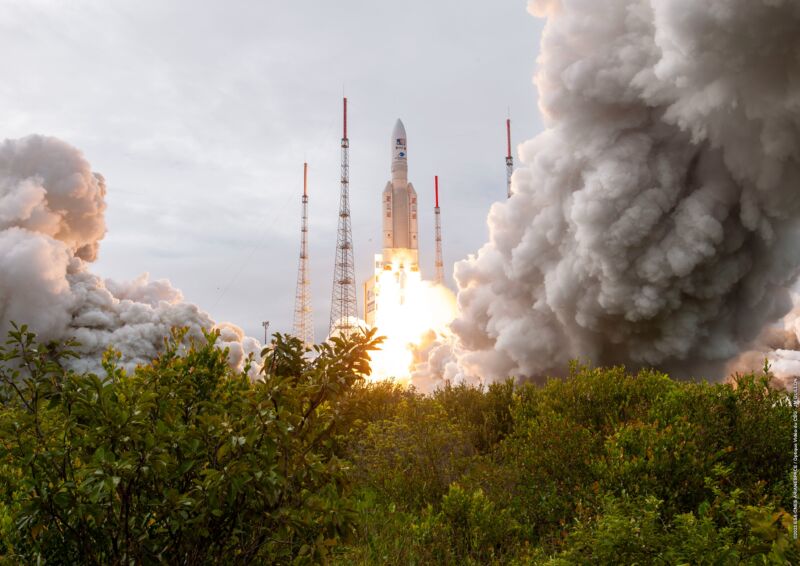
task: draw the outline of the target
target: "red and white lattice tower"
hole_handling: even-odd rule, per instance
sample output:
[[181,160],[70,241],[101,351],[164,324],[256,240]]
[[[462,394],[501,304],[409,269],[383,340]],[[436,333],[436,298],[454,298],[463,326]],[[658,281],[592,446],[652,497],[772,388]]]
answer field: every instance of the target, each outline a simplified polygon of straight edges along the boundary
[[329,330],[330,335],[335,331],[348,333],[355,330],[356,319],[358,315],[357,307],[355,279],[349,197],[349,142],[347,132],[347,98],[343,98],[343,136],[341,140],[341,176],[339,214],[335,264],[334,271]]
[[507,186],[507,197],[510,198],[511,194],[511,180],[513,172],[513,159],[511,151],[511,139],[510,118],[506,120],[507,132],[507,152],[505,162],[506,160]]
[[442,250],[441,223],[439,201],[439,189],[438,176],[435,176],[435,206],[434,210],[435,216],[435,282],[440,285],[444,285],[444,274]]
[[294,315],[293,334],[302,341],[308,348],[314,344],[314,333],[310,292],[310,279],[308,267],[308,207],[307,176],[308,165],[304,162],[301,231],[301,245],[298,269]]

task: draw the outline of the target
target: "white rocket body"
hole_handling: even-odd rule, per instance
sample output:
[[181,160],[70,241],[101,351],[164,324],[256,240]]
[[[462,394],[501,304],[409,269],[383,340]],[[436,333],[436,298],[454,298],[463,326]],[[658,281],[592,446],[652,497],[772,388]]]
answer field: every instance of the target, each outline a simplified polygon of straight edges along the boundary
[[408,182],[408,165],[406,132],[403,123],[398,119],[392,133],[392,144],[391,181],[387,183],[383,193],[383,262],[388,264],[398,261],[414,270],[418,270],[418,237],[417,196],[412,184]]
[[408,182],[408,165],[406,131],[402,122],[398,118],[392,133],[391,147],[392,151],[391,177],[382,194],[382,219],[383,235],[382,254],[375,254],[375,268],[374,275],[364,283],[364,309],[366,322],[371,325],[375,324],[379,296],[385,294],[387,285],[395,288],[397,293],[389,293],[402,305],[405,301],[406,287],[414,280],[420,280],[418,256],[418,240],[417,195],[412,184]]

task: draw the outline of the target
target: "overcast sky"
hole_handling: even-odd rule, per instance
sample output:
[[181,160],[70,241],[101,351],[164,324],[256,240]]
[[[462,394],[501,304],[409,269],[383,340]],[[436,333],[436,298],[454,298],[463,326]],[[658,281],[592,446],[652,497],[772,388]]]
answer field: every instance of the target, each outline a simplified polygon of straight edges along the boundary
[[350,104],[351,190],[355,259],[359,283],[369,277],[373,254],[380,252],[380,194],[390,176],[390,133],[397,117],[404,121],[408,133],[409,177],[420,196],[420,261],[424,278],[433,277],[433,175],[440,175],[444,258],[450,287],[453,263],[478,249],[487,240],[486,214],[492,202],[505,196],[504,121],[510,107],[515,145],[541,130],[532,78],[542,23],[527,14],[525,0],[409,0],[402,2],[359,0],[289,2],[245,0],[60,1],[0,0],[0,138],[17,138],[34,132],[62,138],[82,150],[94,169],[107,177],[107,233],[93,272],[122,281],[148,271],[153,279],[166,278],[216,319],[233,321],[253,336],[262,336],[261,320],[271,319],[273,331],[291,329],[297,265],[303,160],[310,162],[310,264],[316,337],[321,340],[328,324],[337,221],[342,92]]

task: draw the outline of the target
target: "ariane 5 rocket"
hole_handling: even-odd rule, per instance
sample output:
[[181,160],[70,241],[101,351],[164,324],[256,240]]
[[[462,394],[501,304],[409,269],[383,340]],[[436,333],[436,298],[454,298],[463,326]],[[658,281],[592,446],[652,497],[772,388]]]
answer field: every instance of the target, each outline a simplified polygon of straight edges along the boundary
[[418,208],[417,195],[412,184],[408,182],[408,161],[406,132],[402,121],[398,119],[394,127],[391,138],[392,159],[391,164],[391,179],[387,184],[382,194],[382,223],[383,233],[382,254],[375,254],[374,275],[364,284],[364,309],[366,322],[371,325],[375,323],[378,296],[389,292],[386,286],[391,286],[397,292],[390,292],[388,296],[392,296],[402,305],[405,300],[405,291],[412,280],[420,280],[418,253]]
[[414,270],[418,270],[418,238],[417,195],[412,184],[408,182],[408,161],[406,132],[402,121],[398,119],[393,129],[391,141],[392,152],[391,171],[391,179],[387,184],[383,192],[383,262],[387,264],[398,261]]

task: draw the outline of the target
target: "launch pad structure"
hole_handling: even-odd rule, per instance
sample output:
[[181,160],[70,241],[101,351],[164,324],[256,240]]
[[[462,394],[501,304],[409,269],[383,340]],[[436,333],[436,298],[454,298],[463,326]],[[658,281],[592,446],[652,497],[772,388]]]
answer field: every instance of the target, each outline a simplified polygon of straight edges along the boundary
[[434,210],[435,222],[435,282],[439,285],[444,285],[444,272],[442,252],[441,219],[439,203],[439,180],[438,175],[434,177],[435,193],[435,206]]
[[299,257],[294,314],[293,335],[302,341],[306,347],[311,347],[315,343],[310,290],[310,281],[308,265],[308,164],[304,162],[303,179],[303,187],[301,225],[301,244]]
[[511,151],[511,122],[509,117],[506,121],[507,145],[507,149],[505,161],[506,165],[507,185],[507,198],[511,198],[511,180],[513,173],[513,159]]
[[329,334],[352,332],[355,328],[358,312],[358,305],[356,295],[353,243],[350,212],[349,193],[349,141],[347,133],[347,98],[343,97],[343,135],[341,141],[341,174],[339,212],[336,249],[329,328]]

